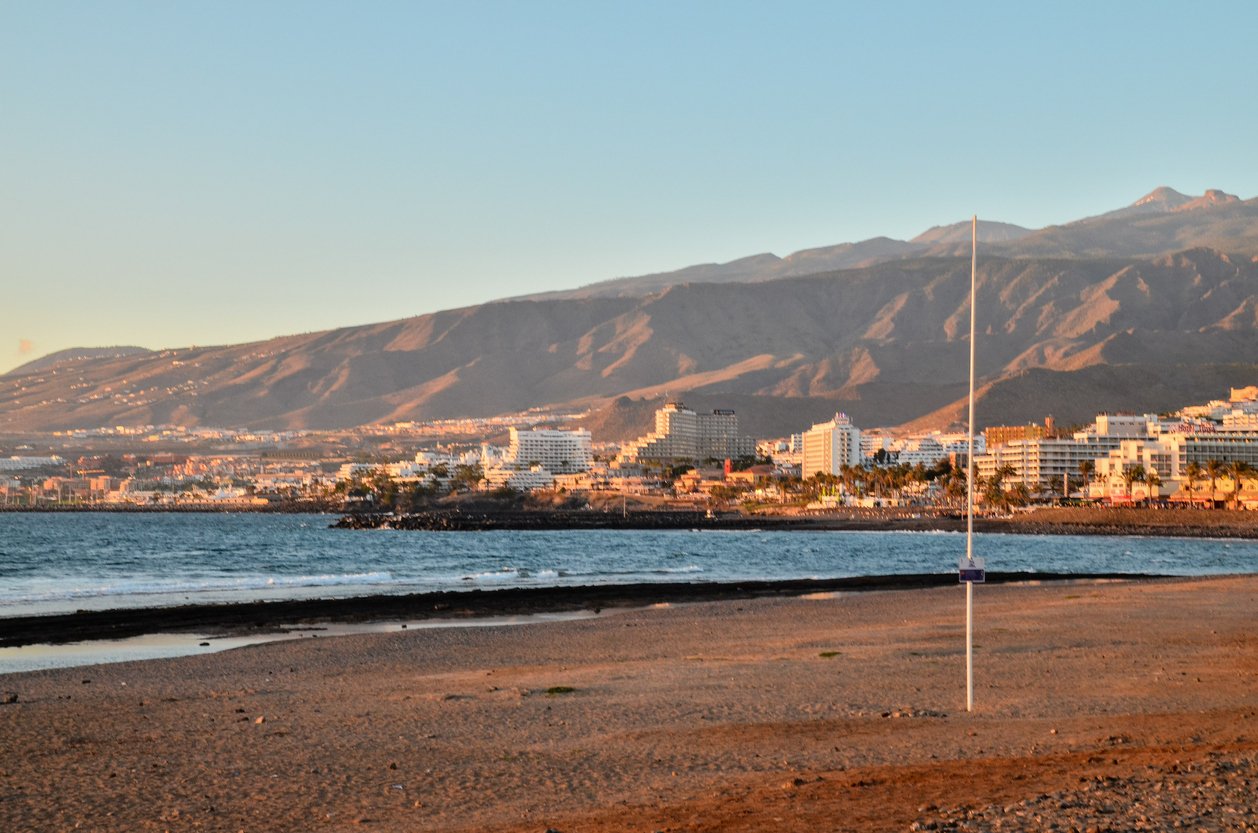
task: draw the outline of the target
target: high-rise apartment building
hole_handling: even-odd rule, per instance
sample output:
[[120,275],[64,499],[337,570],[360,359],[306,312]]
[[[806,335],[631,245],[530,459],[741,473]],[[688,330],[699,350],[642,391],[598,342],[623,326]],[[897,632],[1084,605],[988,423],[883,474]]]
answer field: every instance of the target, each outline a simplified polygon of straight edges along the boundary
[[838,474],[843,466],[858,466],[863,462],[860,429],[854,426],[846,414],[838,413],[831,421],[814,425],[802,435],[802,462],[801,473],[803,477],[811,477],[819,472],[827,474]]
[[721,460],[752,456],[756,453],[754,438],[739,435],[737,416],[733,410],[720,409],[707,413],[698,413],[678,402],[667,404],[655,413],[655,431],[625,445],[616,461],[617,466],[624,467],[650,462]]

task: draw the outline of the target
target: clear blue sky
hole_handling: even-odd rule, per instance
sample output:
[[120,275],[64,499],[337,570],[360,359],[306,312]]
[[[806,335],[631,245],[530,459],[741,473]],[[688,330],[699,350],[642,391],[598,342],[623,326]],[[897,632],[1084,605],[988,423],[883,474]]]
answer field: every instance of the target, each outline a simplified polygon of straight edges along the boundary
[[1258,3],[961,3],[507,2],[0,2],[0,370],[64,347],[124,344],[163,347],[234,342],[398,317],[616,277],[885,235],[902,238],[970,215],[1038,227],[1119,207],[1163,183],[1190,194],[1215,186],[1247,198],[1258,195]]

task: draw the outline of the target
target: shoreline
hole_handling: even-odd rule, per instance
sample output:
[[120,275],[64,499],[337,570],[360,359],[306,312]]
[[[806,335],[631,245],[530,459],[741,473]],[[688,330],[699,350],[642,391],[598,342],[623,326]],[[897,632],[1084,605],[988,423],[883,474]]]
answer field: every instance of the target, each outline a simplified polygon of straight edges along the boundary
[[[702,511],[636,510],[627,513],[581,510],[435,510],[400,515],[363,513],[343,515],[332,527],[347,530],[376,530],[470,532],[500,530],[525,531],[592,530],[668,530],[672,529],[794,531],[917,531],[965,532],[966,516],[956,510],[933,508],[885,508],[877,509],[852,509],[794,514],[722,512],[709,516]],[[1258,539],[1258,513],[1222,510],[1109,507],[1044,507],[1007,516],[974,518],[974,531],[980,534],[1083,535],[1111,536],[1134,535],[1197,538]]]
[[[764,512],[723,511],[710,518],[702,511],[674,509],[630,510],[626,515],[613,511],[557,509],[523,509],[477,506],[466,508],[439,509],[396,515],[389,513],[345,513],[341,508],[279,504],[268,506],[97,507],[89,506],[0,507],[0,514],[52,515],[90,513],[154,515],[161,514],[228,515],[232,514],[305,515],[331,518],[330,526],[351,531],[365,529],[466,532],[488,531],[639,530],[699,529],[786,531],[918,531],[965,532],[965,515],[954,508],[923,507]],[[1039,507],[1005,516],[975,516],[974,529],[979,534],[1005,534],[1181,537],[1185,538],[1258,539],[1258,512],[1196,508],[1128,507]]]
[[[209,637],[264,635],[320,624],[345,624],[388,621],[462,620],[589,611],[598,612],[605,608],[639,608],[665,604],[794,597],[823,593],[924,589],[958,585],[955,572],[810,579],[764,580],[729,582],[671,582],[436,591],[423,593],[112,609],[0,618],[0,648],[123,639],[154,634],[197,634]],[[1178,577],[1151,574],[1107,573],[988,572],[988,584],[1044,583],[1092,580],[1145,581]]]

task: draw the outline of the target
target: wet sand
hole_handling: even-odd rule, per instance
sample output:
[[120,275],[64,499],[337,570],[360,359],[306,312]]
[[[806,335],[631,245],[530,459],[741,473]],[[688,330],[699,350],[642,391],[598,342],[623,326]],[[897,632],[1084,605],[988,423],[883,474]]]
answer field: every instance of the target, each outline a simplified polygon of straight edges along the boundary
[[976,589],[976,712],[963,711],[963,593],[957,586],[725,600],[610,612],[593,619],[518,626],[417,630],[271,643],[204,656],[3,676],[0,713],[0,830],[453,831],[772,831],[950,829],[1169,829],[1175,820],[1212,830],[1253,830],[1258,777],[1258,576],[1225,578],[992,585]]

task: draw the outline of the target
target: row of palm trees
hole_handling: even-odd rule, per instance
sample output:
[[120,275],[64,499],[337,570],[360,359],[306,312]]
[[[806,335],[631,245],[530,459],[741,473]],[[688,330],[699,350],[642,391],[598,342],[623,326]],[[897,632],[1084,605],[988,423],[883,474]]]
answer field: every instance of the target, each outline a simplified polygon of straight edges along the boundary
[[1203,466],[1193,461],[1186,466],[1184,472],[1184,488],[1189,494],[1190,500],[1197,481],[1208,478],[1210,499],[1213,503],[1216,492],[1216,481],[1221,477],[1227,477],[1231,482],[1230,499],[1239,508],[1239,497],[1243,479],[1254,477],[1258,472],[1249,464],[1243,461],[1235,460],[1225,463],[1211,459]]
[[[818,472],[796,485],[800,490],[817,496],[841,487],[849,494],[882,496],[898,494],[907,489],[911,491],[923,484],[934,483],[946,503],[958,503],[964,501],[966,490],[966,469],[943,462],[938,466],[927,469],[923,465],[879,467],[843,466],[837,475]],[[1219,481],[1225,479],[1231,482],[1227,500],[1239,508],[1242,486],[1245,480],[1258,478],[1258,471],[1248,463],[1238,460],[1229,461],[1209,460],[1204,465],[1191,461],[1184,469],[1183,487],[1190,499],[1203,481],[1209,481],[1209,499],[1213,505]],[[1005,509],[1028,504],[1032,496],[1025,483],[1011,481],[1018,472],[1013,466],[1003,465],[995,470],[991,477],[976,479],[975,493],[984,504]],[[1151,503],[1163,481],[1156,468],[1135,464],[1124,468],[1122,476],[1127,495],[1131,495],[1136,483],[1146,486],[1145,503]],[[1078,467],[1085,492],[1095,474],[1095,461],[1085,460]]]
[[[1240,460],[1224,462],[1212,458],[1203,465],[1195,461],[1190,462],[1185,466],[1183,487],[1191,500],[1196,484],[1204,479],[1209,481],[1209,499],[1212,504],[1217,493],[1216,486],[1218,479],[1229,478],[1231,486],[1230,499],[1239,508],[1239,497],[1243,481],[1258,474],[1250,464]],[[1156,470],[1138,463],[1124,468],[1122,476],[1129,497],[1132,492],[1132,485],[1143,482],[1147,487],[1146,502],[1150,499],[1163,482]],[[1091,460],[1084,460],[1078,468],[1086,489],[1095,473],[1095,463]]]
[[[937,465],[929,468],[921,464],[871,467],[842,465],[838,474],[818,472],[798,483],[796,488],[807,496],[814,497],[835,492],[841,487],[843,492],[860,496],[884,497],[922,491],[927,484],[932,483],[945,504],[960,505],[965,501],[967,472],[964,467],[955,467],[945,460]],[[984,504],[1004,508],[1029,504],[1031,492],[1024,483],[1008,483],[1017,473],[1013,466],[1005,465],[998,468],[990,478],[977,478],[975,486],[976,495]]]

